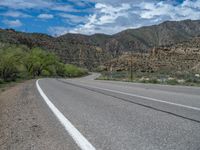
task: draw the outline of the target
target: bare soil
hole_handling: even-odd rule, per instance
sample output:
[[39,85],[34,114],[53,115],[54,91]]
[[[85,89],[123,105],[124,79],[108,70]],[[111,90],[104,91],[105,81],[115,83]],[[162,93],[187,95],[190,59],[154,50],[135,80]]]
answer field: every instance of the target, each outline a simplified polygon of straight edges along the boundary
[[4,92],[0,92],[0,150],[65,150],[67,149],[72,150],[77,148],[73,141],[60,124],[52,113],[48,108],[42,99],[37,91],[35,84],[35,79],[30,81],[26,81],[23,83],[18,84],[5,90]]

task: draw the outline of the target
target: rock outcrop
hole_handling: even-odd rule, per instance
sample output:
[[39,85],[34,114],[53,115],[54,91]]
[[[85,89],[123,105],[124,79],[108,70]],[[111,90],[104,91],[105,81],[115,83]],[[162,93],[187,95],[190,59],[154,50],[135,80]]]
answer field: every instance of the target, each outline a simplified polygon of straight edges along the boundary
[[182,71],[200,72],[200,37],[196,37],[191,40],[179,43],[166,46],[162,46],[155,48],[154,48],[149,52],[151,53],[125,53],[121,56],[110,61],[105,64],[107,67],[108,71],[111,65],[113,69],[114,70],[118,71],[123,70],[127,70],[131,68],[131,65],[134,71],[151,72],[162,71],[170,71],[168,72],[175,71],[179,71],[184,72]]

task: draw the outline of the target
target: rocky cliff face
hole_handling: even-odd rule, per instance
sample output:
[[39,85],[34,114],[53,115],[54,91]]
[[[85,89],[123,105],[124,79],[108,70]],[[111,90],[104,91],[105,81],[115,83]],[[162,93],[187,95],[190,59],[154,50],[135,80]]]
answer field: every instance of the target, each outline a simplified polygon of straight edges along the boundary
[[120,70],[126,70],[130,69],[131,65],[131,61],[132,62],[133,70],[135,71],[150,72],[163,71],[161,70],[168,71],[179,71],[184,72],[182,71],[196,72],[200,73],[200,37],[196,37],[191,40],[179,43],[166,46],[162,46],[155,48],[154,48],[149,52],[151,53],[124,53],[121,57],[114,59],[111,61],[106,63],[105,65],[107,66],[107,70],[109,70],[111,65],[113,70],[119,71]]
[[155,64],[154,68],[161,69],[165,69],[163,68],[168,67],[168,69],[172,69],[178,71],[198,71],[196,72],[200,71],[200,68],[198,68],[198,64],[200,63],[200,37],[197,37],[187,42],[183,42],[169,46],[164,46],[156,48],[153,49],[150,54],[150,59],[152,62],[153,60]]

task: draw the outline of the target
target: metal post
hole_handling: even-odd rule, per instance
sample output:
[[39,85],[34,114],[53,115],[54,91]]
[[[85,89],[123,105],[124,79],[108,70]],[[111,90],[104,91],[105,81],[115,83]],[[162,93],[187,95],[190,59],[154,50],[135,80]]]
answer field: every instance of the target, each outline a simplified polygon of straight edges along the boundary
[[131,58],[130,71],[130,77],[132,83],[133,80],[133,51],[132,47],[133,49],[131,42],[129,42],[129,48],[131,48]]
[[130,70],[131,74],[131,83],[133,80],[133,51],[131,49],[131,66]]

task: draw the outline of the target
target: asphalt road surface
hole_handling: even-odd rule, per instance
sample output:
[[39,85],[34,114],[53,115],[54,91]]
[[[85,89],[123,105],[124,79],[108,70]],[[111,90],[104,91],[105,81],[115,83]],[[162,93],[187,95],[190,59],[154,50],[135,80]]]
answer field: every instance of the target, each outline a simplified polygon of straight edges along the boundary
[[[82,149],[113,150],[200,150],[200,88],[192,87],[169,86],[146,84],[142,84],[108,81],[104,81],[92,80],[99,74],[94,74],[87,77],[76,79],[42,79],[37,82],[44,95],[52,104],[47,104],[58,118],[58,122],[61,122],[73,140],[75,145]],[[85,143],[87,147],[83,147]],[[71,149],[69,147],[65,149]]]

